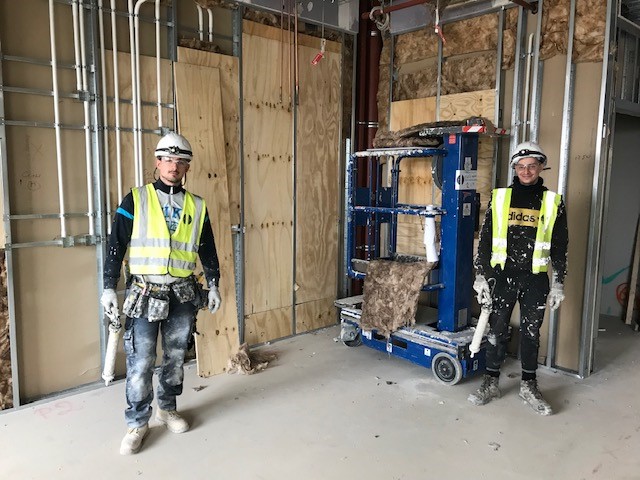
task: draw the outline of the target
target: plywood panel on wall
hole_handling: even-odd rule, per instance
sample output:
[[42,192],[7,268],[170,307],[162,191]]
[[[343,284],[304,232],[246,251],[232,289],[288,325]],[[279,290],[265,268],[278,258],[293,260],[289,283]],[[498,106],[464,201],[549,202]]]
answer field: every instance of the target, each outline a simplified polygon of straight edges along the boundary
[[225,152],[229,198],[229,210],[231,225],[240,224],[240,200],[239,135],[239,62],[237,57],[228,56],[205,51],[178,47],[178,62],[217,68],[220,73],[220,89],[222,100],[222,109],[225,143]]
[[222,300],[222,308],[213,316],[207,311],[201,311],[198,316],[198,330],[200,334],[196,336],[196,349],[198,374],[206,377],[226,370],[228,358],[240,347],[237,325],[237,310],[235,300],[235,280],[233,250],[230,227],[224,140],[219,71],[213,68],[178,63],[174,66],[175,74],[179,129],[191,142],[195,157],[201,160],[191,164],[187,188],[205,199],[214,233],[220,265],[221,278],[219,287]]
[[[418,204],[441,204],[440,191],[434,188],[431,172],[431,159],[416,158],[404,162],[401,167],[400,179],[399,202]],[[495,92],[491,90],[440,96],[440,120],[462,120],[472,116],[479,116],[492,120],[494,115],[495,103]],[[392,102],[391,111],[391,130],[400,130],[418,124],[436,121],[436,97],[430,97],[421,99]],[[398,216],[397,251],[403,253],[424,255],[423,232],[422,220],[414,216]],[[482,215],[487,204],[492,184],[493,156],[494,147],[492,138],[480,136],[478,151],[478,183],[477,190],[481,193]]]
[[338,320],[337,310],[334,304],[335,298],[335,294],[328,298],[302,303],[296,305],[296,333],[301,333],[331,325],[336,324]]
[[244,335],[244,341],[251,345],[262,343],[275,339],[293,335],[292,314],[292,310],[290,306],[284,308],[274,309],[245,316]]
[[[280,29],[244,22],[243,47],[244,141],[245,203],[245,314],[249,315],[276,309],[291,308],[293,283],[292,273],[293,250],[292,231],[293,219],[292,138],[293,118],[286,74],[288,70],[289,52],[280,42]],[[272,331],[267,326],[264,341],[276,338],[282,333],[277,324]]]
[[[317,45],[299,47],[301,92],[297,127],[296,222],[296,304],[314,303],[322,299],[335,299],[337,292],[339,191],[339,153],[341,92],[340,87],[341,54],[329,51],[318,65],[313,66],[310,61],[320,48],[320,41],[316,39]],[[336,322],[335,315],[317,315],[307,308],[296,308],[296,333],[307,330],[311,327],[319,328]]]

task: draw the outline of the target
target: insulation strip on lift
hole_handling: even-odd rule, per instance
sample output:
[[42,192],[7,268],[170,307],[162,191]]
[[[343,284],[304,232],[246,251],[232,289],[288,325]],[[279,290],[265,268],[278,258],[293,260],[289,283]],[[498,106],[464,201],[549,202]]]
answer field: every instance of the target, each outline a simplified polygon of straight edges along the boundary
[[414,324],[419,295],[424,284],[426,275],[434,268],[435,263],[420,261],[415,262],[384,260],[372,260],[368,266],[363,288],[363,300],[361,322],[361,328],[365,330],[376,330],[379,334],[388,338],[391,333],[402,327]]

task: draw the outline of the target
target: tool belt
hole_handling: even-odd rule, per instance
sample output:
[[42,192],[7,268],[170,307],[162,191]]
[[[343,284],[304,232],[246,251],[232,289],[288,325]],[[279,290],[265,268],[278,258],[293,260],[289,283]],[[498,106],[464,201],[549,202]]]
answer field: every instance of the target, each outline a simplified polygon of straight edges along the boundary
[[146,318],[151,322],[164,320],[168,317],[171,294],[180,304],[190,302],[198,309],[206,307],[208,299],[208,293],[193,275],[184,279],[168,284],[160,284],[147,282],[141,276],[135,276],[127,293],[123,306],[123,313],[132,318]]

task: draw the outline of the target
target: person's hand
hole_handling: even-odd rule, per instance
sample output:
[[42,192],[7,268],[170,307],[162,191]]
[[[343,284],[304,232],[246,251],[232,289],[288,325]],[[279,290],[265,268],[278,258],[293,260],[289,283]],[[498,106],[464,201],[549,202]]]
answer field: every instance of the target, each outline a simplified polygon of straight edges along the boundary
[[108,316],[113,318],[119,316],[118,302],[117,295],[115,289],[108,288],[104,289],[100,301]]
[[563,284],[553,282],[549,293],[548,298],[549,305],[552,310],[556,310],[564,299],[565,297],[564,293]]
[[217,286],[211,284],[208,296],[208,308],[212,314],[216,313],[219,308],[221,304],[221,298]]
[[491,289],[489,283],[483,275],[478,274],[475,279],[473,286],[473,288],[477,293],[477,300],[480,305],[487,304],[491,304]]

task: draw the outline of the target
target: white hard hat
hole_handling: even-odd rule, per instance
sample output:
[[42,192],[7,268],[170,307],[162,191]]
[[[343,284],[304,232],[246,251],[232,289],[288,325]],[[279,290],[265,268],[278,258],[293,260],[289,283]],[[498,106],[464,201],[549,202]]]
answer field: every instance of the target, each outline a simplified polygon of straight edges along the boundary
[[511,160],[511,167],[515,166],[521,159],[526,158],[534,158],[541,162],[543,166],[546,166],[547,160],[546,155],[542,149],[538,144],[534,142],[527,141],[521,143],[517,145],[512,153]]
[[190,161],[193,157],[191,144],[184,137],[174,132],[169,132],[160,139],[157,145],[155,152],[155,157],[163,157],[165,156],[181,158]]

